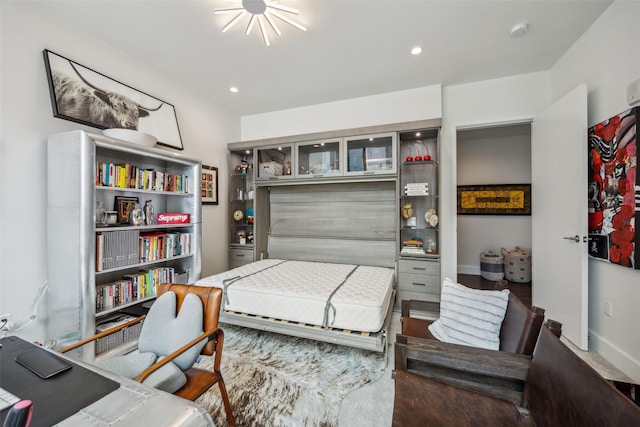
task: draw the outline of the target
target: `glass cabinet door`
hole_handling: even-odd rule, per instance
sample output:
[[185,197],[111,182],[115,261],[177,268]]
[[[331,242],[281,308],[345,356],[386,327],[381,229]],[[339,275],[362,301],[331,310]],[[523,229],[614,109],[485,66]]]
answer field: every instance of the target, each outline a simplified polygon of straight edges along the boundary
[[323,177],[338,176],[342,175],[342,171],[340,155],[341,139],[326,140],[298,143],[295,144],[296,152],[296,178],[304,178]]
[[256,149],[257,164],[256,175],[256,180],[268,180],[291,179],[293,175],[294,166],[293,161],[293,144],[285,144],[277,146],[265,147]]
[[387,134],[382,134],[361,136],[350,138],[345,138],[346,170],[345,175],[358,175],[389,174],[396,173],[396,136],[394,132]]

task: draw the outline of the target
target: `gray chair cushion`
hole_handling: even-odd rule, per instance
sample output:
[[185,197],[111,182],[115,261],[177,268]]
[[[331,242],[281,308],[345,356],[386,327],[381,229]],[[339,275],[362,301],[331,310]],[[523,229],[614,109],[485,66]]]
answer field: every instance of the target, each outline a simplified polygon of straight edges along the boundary
[[133,379],[143,371],[156,362],[158,356],[153,353],[142,353],[137,350],[125,355],[113,357],[108,359],[96,362],[96,365],[111,372],[116,373],[127,378]]
[[166,365],[165,365],[153,373],[146,379],[143,382],[144,384],[169,393],[173,393],[180,389],[187,381],[187,377],[179,367],[172,362],[170,362]]
[[[168,355],[203,333],[203,308],[201,300],[195,294],[186,294],[180,311],[176,318],[176,296],[174,292],[167,292],[158,298],[152,306],[145,320],[139,340],[138,347],[141,353],[150,352],[162,357]],[[183,371],[189,369],[194,363],[207,341],[206,339],[191,348],[172,361]]]

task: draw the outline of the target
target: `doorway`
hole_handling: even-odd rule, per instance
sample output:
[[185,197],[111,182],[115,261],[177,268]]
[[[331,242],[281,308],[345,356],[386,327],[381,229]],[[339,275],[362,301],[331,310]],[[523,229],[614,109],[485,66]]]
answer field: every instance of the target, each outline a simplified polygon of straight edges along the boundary
[[[458,185],[513,184],[531,184],[531,123],[508,124],[461,129],[457,129],[456,180]],[[458,281],[472,287],[477,283],[481,274],[480,263],[480,254],[489,251],[500,254],[502,248],[512,250],[517,246],[526,251],[531,252],[532,226],[531,216],[511,215],[457,215],[457,265]],[[530,301],[530,283],[528,289]]]

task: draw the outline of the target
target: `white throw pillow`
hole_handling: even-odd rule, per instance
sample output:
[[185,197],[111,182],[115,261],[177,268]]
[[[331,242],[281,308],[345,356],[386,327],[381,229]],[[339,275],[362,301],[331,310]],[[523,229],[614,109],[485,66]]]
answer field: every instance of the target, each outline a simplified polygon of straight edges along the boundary
[[429,326],[430,333],[437,339],[444,342],[473,346],[495,350],[499,350],[500,341],[499,336],[509,299],[509,290],[482,290],[468,288],[445,277],[442,285],[440,308],[440,317]]

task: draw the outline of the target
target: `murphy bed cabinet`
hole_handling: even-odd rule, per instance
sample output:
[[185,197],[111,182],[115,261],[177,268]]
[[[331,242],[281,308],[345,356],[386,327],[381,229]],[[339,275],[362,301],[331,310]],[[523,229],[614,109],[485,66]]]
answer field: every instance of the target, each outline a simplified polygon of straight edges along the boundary
[[[316,185],[324,191],[333,187],[339,191],[350,185],[369,185],[373,188],[384,189],[390,183],[396,187],[395,231],[390,232],[395,235],[396,287],[396,302],[399,307],[401,299],[416,299],[439,302],[441,277],[439,244],[438,147],[440,119],[410,122],[231,143],[228,146],[232,175],[230,181],[230,231],[229,268],[268,256],[268,238],[282,232],[273,229],[274,224],[280,226],[278,219],[272,216],[284,215],[280,203],[276,210],[270,197],[273,187],[296,186],[302,191],[311,191]],[[254,217],[251,225],[243,219],[235,221],[233,213],[253,208]],[[238,231],[242,234],[253,233],[253,240],[240,243]],[[402,207],[411,204],[412,213],[404,219]],[[238,188],[243,190],[243,199],[239,201]],[[246,195],[247,186],[252,187],[251,197]],[[248,163],[245,173],[244,161]],[[316,234],[308,230],[310,236]]]
[[[47,245],[49,275],[48,312],[48,337],[57,341],[59,348],[95,334],[106,326],[143,313],[155,297],[157,285],[164,282],[193,283],[201,277],[201,161],[186,158],[173,152],[146,147],[83,131],[54,134],[48,138],[47,153],[48,162]],[[138,330],[126,329],[81,348],[81,358],[87,361],[122,353],[136,348]],[[149,224],[127,217],[123,212],[137,201],[142,209],[148,200],[155,214]],[[105,216],[102,209],[110,212]]]

